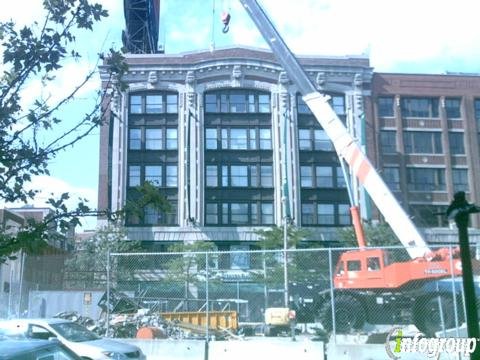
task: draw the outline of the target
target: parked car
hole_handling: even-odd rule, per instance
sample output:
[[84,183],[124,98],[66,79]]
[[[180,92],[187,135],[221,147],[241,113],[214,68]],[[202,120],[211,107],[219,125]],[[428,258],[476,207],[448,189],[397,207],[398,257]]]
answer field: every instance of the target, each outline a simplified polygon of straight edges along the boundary
[[74,360],[82,360],[80,357],[58,341],[53,341],[33,339],[26,339],[20,340],[16,339],[0,338],[0,360],[44,360],[51,359]]
[[53,338],[57,339],[76,354],[85,359],[98,360],[116,359],[119,360],[125,359],[134,360],[145,360],[146,358],[142,351],[137,346],[110,339],[102,338],[87,329],[81,325],[68,320],[60,319],[16,319],[10,320],[0,321],[0,334],[11,337],[25,337],[31,339],[40,339],[47,340]]

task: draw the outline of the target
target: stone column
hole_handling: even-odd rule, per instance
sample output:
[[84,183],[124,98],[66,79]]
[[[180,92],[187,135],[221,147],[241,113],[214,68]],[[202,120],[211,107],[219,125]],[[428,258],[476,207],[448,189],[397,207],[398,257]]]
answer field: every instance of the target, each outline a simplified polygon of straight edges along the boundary
[[195,75],[193,71],[188,71],[186,76],[184,89],[183,93],[179,94],[180,103],[179,110],[179,126],[178,130],[179,146],[179,168],[178,175],[179,179],[178,200],[178,213],[180,226],[188,226],[200,223],[200,215],[198,207],[198,190],[199,182],[198,161],[198,122],[199,118],[198,114],[197,97],[195,91]]
[[[274,195],[275,203],[276,225],[283,225],[283,220],[286,215],[284,209],[284,201],[290,209],[290,218],[295,216],[294,210],[295,208],[292,200],[295,195],[295,184],[292,182],[297,179],[295,168],[292,160],[295,158],[293,146],[295,135],[292,119],[292,113],[291,111],[289,86],[290,82],[285,72],[280,73],[277,87],[276,100],[272,116],[272,125],[273,131],[272,138],[274,146],[273,163],[275,178],[275,191]],[[288,196],[285,198],[285,180],[288,185]]]

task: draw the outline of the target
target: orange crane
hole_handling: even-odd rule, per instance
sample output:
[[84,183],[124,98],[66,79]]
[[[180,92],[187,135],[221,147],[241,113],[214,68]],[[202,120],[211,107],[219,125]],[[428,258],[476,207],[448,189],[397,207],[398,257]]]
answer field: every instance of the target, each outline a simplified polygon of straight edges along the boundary
[[[361,328],[365,322],[376,323],[392,321],[414,323],[424,333],[431,334],[439,328],[438,312],[442,313],[445,326],[452,327],[458,317],[451,313],[451,309],[461,298],[461,290],[456,281],[448,283],[436,280],[460,275],[462,270],[458,249],[451,251],[447,248],[434,251],[430,250],[420,233],[368,159],[357,142],[336,114],[328,102],[329,97],[320,93],[306,74],[262,8],[256,0],[239,0],[257,27],[291,80],[295,83],[306,103],[332,142],[341,161],[347,163],[350,170],[367,192],[410,256],[411,260],[400,262],[393,262],[385,249],[369,249],[362,230],[360,217],[357,206],[352,206],[351,212],[359,249],[345,252],[341,254],[336,267],[333,281],[335,289],[333,296],[328,290],[319,292],[312,303],[312,311],[316,311],[326,329],[330,329],[336,325],[337,331],[349,331],[356,328]],[[332,312],[332,303],[336,305]],[[332,322],[332,314],[336,321]]]

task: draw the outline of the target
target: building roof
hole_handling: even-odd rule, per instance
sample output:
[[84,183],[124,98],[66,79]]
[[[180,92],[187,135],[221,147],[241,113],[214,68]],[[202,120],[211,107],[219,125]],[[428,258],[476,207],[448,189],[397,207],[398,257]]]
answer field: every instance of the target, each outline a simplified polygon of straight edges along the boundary
[[[125,54],[128,63],[142,65],[164,65],[174,63],[178,65],[188,65],[227,59],[256,60],[278,64],[272,52],[265,49],[246,47],[228,47],[224,48],[219,48],[212,51],[204,50],[174,54]],[[364,55],[328,56],[311,55],[297,55],[301,64],[309,66],[329,66],[333,65],[354,66],[370,68],[369,58]]]

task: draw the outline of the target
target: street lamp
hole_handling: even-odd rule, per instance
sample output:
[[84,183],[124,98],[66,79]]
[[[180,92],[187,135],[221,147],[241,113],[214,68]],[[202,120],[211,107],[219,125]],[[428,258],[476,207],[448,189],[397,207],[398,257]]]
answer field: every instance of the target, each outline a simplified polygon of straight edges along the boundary
[[[467,202],[465,196],[465,192],[461,191],[454,194],[454,199],[449,206],[446,213],[449,220],[454,220],[457,226],[459,233],[460,252],[462,267],[462,277],[465,296],[465,301],[467,321],[467,327],[468,337],[478,339],[479,337],[479,328],[476,301],[476,296],[474,286],[468,232],[468,223],[470,214],[480,212],[480,208]],[[471,356],[471,360],[480,360],[480,348],[478,345]]]

